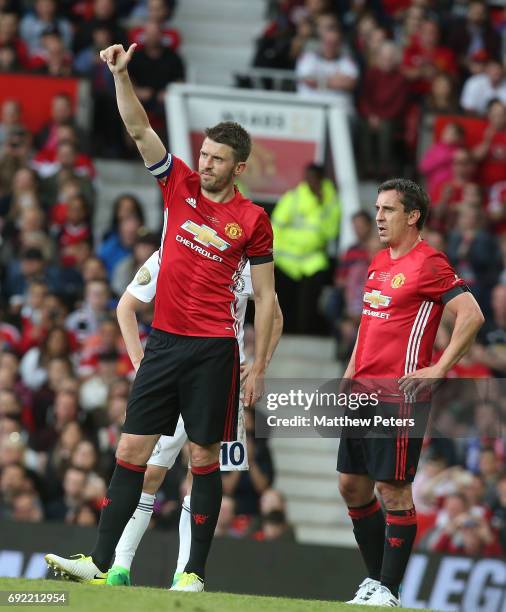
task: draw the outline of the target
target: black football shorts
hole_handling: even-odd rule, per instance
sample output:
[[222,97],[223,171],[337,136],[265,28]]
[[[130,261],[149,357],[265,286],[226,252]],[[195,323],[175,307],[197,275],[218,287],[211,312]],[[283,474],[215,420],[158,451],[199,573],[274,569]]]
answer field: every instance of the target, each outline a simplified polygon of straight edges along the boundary
[[423,443],[423,437],[427,424],[430,411],[430,403],[426,402],[413,403],[402,402],[400,403],[382,403],[374,408],[374,414],[383,416],[388,419],[400,419],[407,423],[406,419],[415,419],[415,426],[402,426],[388,425],[362,430],[358,436],[356,430],[343,427],[338,452],[337,471],[343,473],[368,475],[373,481],[389,481],[412,482],[415,476]]
[[239,354],[237,340],[233,338],[216,338],[184,336],[168,333],[154,328],[148,339],[144,356],[136,376],[128,402],[123,432],[141,435],[158,434],[173,435],[180,413],[183,418],[187,435],[191,441],[201,445],[207,445],[222,441],[230,441],[236,439],[239,390]]

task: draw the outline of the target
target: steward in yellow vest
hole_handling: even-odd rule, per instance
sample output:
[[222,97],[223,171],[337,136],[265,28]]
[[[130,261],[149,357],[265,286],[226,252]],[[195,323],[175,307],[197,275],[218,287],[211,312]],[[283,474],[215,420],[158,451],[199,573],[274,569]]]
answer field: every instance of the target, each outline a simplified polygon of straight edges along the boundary
[[332,181],[324,177],[323,168],[312,163],[306,169],[305,180],[283,195],[274,208],[271,218],[274,235],[274,259],[276,267],[293,280],[298,280],[315,274],[326,269],[329,264],[327,252],[327,243],[338,236],[341,208],[340,200]]

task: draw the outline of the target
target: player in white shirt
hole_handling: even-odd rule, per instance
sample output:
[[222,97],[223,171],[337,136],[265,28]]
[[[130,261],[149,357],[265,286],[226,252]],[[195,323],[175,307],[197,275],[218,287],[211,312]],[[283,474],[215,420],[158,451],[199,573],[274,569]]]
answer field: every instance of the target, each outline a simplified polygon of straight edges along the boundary
[[[184,427],[184,423],[180,415],[174,436],[161,436],[147,464],[142,494],[136,510],[125,528],[116,548],[114,564],[108,573],[106,584],[113,585],[130,585],[130,568],[137,548],[150,522],[156,493],[163,482],[167,471],[173,466],[182,447],[188,439]],[[151,302],[155,297],[159,266],[158,250],[141,267],[121,298],[117,310],[118,319],[127,350],[136,371],[143,357],[143,348],[139,337],[136,312],[142,304]],[[248,470],[248,463],[243,406],[240,402],[238,418],[237,441],[223,442],[221,447],[220,462],[222,471]],[[249,369],[244,356],[244,321],[248,300],[254,297],[252,288],[249,263],[247,263],[234,288],[237,298],[237,318],[239,325],[238,341],[240,354],[241,372],[241,382],[245,377]],[[180,518],[179,531],[180,539],[178,560],[173,583],[177,581],[178,575],[183,572],[189,557],[191,540],[190,507],[190,496],[188,491],[184,499]],[[271,359],[282,332],[283,318],[279,305],[276,300],[276,311],[267,358],[267,363]]]

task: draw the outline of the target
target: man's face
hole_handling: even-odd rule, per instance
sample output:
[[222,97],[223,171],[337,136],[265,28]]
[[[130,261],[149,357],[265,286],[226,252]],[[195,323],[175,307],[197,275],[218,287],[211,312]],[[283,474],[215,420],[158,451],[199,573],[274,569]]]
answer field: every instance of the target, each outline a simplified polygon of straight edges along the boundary
[[379,193],[376,204],[376,222],[381,244],[385,246],[397,246],[401,241],[405,235],[407,230],[415,226],[417,218],[416,211],[409,213],[405,211],[404,206],[400,200],[399,195],[395,189]]
[[203,143],[201,148],[198,167],[199,171],[201,188],[206,191],[213,193],[222,191],[229,185],[233,183],[234,179],[242,170],[245,166],[244,162],[236,163],[233,150],[230,146],[218,143],[206,138]]
[[83,490],[86,483],[86,476],[83,472],[76,470],[72,469],[68,469],[66,473],[65,473],[63,485],[66,494],[71,497],[79,497],[82,493]]

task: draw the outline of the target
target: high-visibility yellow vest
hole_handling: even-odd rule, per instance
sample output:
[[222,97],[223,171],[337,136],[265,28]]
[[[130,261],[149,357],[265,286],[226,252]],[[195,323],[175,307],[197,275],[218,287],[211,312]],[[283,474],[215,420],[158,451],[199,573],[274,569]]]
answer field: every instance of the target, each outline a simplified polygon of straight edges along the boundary
[[325,178],[322,185],[322,201],[312,192],[306,182],[300,183],[297,187],[283,195],[274,208],[271,218],[274,235],[274,257],[275,265],[285,274],[295,280],[312,275],[328,267],[327,243],[338,236],[341,210],[341,203],[333,183]]

